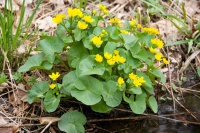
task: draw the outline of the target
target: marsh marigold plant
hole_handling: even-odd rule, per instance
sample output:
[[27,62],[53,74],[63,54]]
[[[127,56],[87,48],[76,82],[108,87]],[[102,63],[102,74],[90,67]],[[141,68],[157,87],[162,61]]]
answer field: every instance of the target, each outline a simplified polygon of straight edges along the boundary
[[[29,102],[33,102],[37,98],[49,97],[51,96],[51,100],[56,102],[50,103],[48,102],[44,104],[45,108],[50,112],[52,111],[52,107],[57,108],[62,97],[65,97],[75,99],[91,107],[95,112],[105,113],[111,111],[113,107],[117,106],[123,101],[128,103],[132,111],[137,114],[142,114],[148,106],[155,114],[157,111],[157,104],[156,100],[152,94],[154,94],[154,89],[155,81],[161,82],[165,82],[165,78],[160,69],[160,67],[170,64],[169,60],[161,53],[161,49],[164,47],[164,43],[160,38],[158,29],[143,26],[142,24],[137,23],[136,19],[127,20],[123,23],[119,18],[112,18],[111,15],[106,16],[108,13],[107,7],[101,4],[99,6],[99,10],[94,10],[90,13],[77,8],[68,8],[66,15],[57,15],[51,20],[57,24],[56,35],[43,38],[39,43],[39,54],[31,57],[28,60],[19,70],[21,72],[32,70],[37,68],[46,71],[62,70],[63,74],[62,77],[59,72],[53,73],[49,75],[50,83],[43,81],[32,88],[32,90],[37,89],[39,85],[43,87],[44,96],[33,94],[30,92],[28,95]],[[103,27],[99,25],[99,21],[108,22],[107,26]],[[161,66],[157,67],[155,62],[160,62]],[[65,58],[60,58],[64,56]]]

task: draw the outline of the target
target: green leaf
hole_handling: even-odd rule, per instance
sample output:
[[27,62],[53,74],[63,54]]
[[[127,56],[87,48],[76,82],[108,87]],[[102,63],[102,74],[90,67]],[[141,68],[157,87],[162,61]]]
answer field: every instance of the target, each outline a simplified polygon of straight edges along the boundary
[[141,87],[136,87],[132,86],[131,89],[130,87],[128,91],[132,94],[139,94],[137,95],[142,94],[142,90]]
[[[64,26],[62,25],[58,25],[56,31],[56,35],[61,39],[63,39],[61,40],[65,43],[72,43],[73,41],[72,37],[71,36],[67,36],[66,34],[66,30]],[[66,26],[68,22],[69,26],[70,25],[68,21],[66,21]]]
[[63,51],[64,43],[61,39],[55,36],[51,36],[47,37],[39,42],[39,48],[44,52],[46,56],[48,61],[51,63],[53,63],[55,59],[55,53],[59,53]]
[[114,42],[110,42],[110,41],[105,45],[104,49],[104,53],[107,52],[110,54],[113,54],[114,51],[117,47],[117,43]]
[[154,36],[152,35],[147,34],[149,33],[137,33],[137,38],[138,36],[139,40],[141,43],[142,44],[149,47],[149,45],[151,41],[152,38],[153,40]]
[[86,32],[81,30],[82,29],[76,28],[74,31],[74,36],[76,41],[80,41],[85,35],[86,37]]
[[101,95],[103,88],[103,84],[98,80],[97,79],[90,76],[84,76],[77,78],[75,82],[76,83],[78,84],[75,84],[76,89],[72,89],[71,91],[71,95],[77,99],[78,100],[87,105],[93,105],[97,103],[102,99]]
[[100,102],[96,104],[91,106],[92,110],[96,112],[102,113],[106,113],[111,111],[113,109],[107,105],[105,101],[101,100]]
[[93,34],[97,36],[99,36],[102,30],[102,28],[98,27],[97,27],[93,30]]
[[50,90],[45,94],[44,101],[44,106],[47,112],[54,112],[57,108],[60,102],[60,96],[57,96],[57,97],[54,95],[52,90]]
[[126,95],[126,93],[127,92],[123,91],[123,100],[128,103],[131,103],[132,99],[131,101],[131,96],[129,99]]
[[75,71],[72,71],[70,72],[63,77],[62,85],[63,83],[63,85],[61,89],[61,92],[68,95],[71,94],[71,89],[73,89],[75,87],[74,82],[75,81],[77,77],[75,73]]
[[129,102],[129,105],[132,111],[136,114],[141,114],[145,111],[146,107],[146,100],[144,95],[142,94],[140,95],[136,95],[136,100],[131,102],[130,104]]
[[149,56],[148,57],[148,53],[145,49],[141,49],[140,52],[136,53],[138,54],[133,55],[133,57],[143,61],[146,61],[147,60]]
[[198,67],[197,70],[198,75],[200,78],[200,67]]
[[96,62],[95,59],[95,55],[89,55],[88,57],[82,60],[81,61],[77,67],[77,68],[76,72],[77,76],[90,75],[95,74],[99,75],[103,75],[103,74],[105,70],[104,64],[102,63]]
[[30,104],[34,102],[35,98],[40,98],[44,97],[44,95],[49,89],[49,84],[47,82],[41,81],[42,82],[38,82],[32,86],[31,90],[29,90],[27,95],[27,99]]
[[149,96],[148,102],[149,106],[155,114],[156,112],[157,114],[158,109],[158,105],[156,100],[155,97],[151,96],[150,98]]
[[34,55],[33,56],[28,58],[28,59],[25,63],[25,64],[21,66],[18,70],[18,72],[25,72],[31,70],[36,67],[38,67],[42,64],[44,56],[44,54],[42,53]]
[[119,32],[117,28],[112,26],[108,26],[107,28],[106,26],[106,31],[110,31],[107,33],[109,34],[111,39],[116,40],[120,39],[119,38]]
[[103,89],[102,94],[103,98],[107,105],[111,107],[115,107],[119,105],[121,103],[122,99],[122,92],[118,91],[117,84],[117,83],[111,80],[109,80],[109,81],[103,84]]
[[47,61],[43,61],[41,65],[41,69],[50,70],[52,69],[53,65],[53,64]]
[[199,20],[197,24],[197,28],[200,32],[200,21]]
[[0,76],[0,84],[7,82],[7,76],[3,73],[1,73]]
[[156,70],[150,71],[154,76],[158,77],[161,82],[164,83],[166,82],[166,79],[164,75],[159,69],[154,69]]
[[130,48],[130,51],[132,55],[133,56],[140,52],[141,48],[140,44],[136,43],[138,44],[136,44]]
[[84,38],[83,39],[83,43],[84,47],[90,50],[94,49],[93,48],[92,46],[91,39],[95,36],[92,34]]
[[76,67],[82,59],[86,58],[88,56],[88,52],[86,48],[84,48],[84,46],[82,44],[78,43],[74,44],[73,44],[68,51],[67,56],[68,61],[71,67],[76,68]]
[[84,127],[82,126],[86,124],[86,119],[85,115],[79,112],[75,111],[71,111],[69,112],[68,112],[62,115],[60,119],[60,121],[58,121],[58,126],[60,130],[68,133],[84,133],[85,131]]
[[[122,40],[123,38],[125,48],[128,50],[130,50],[130,48],[134,46],[134,44],[135,46],[138,40],[138,38],[134,36],[126,34],[121,34]],[[137,45],[139,45],[138,43]]]
[[143,85],[142,85],[146,91],[150,93],[151,95],[154,91],[154,87],[153,89],[152,83],[148,76],[142,72],[138,71],[136,73],[139,77],[143,76],[145,81],[147,82],[143,83]]

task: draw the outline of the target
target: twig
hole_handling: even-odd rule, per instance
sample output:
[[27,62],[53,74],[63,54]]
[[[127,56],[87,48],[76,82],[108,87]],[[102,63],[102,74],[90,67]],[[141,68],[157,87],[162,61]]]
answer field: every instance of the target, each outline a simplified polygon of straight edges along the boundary
[[174,97],[175,96],[171,94],[171,92],[168,88],[168,87],[163,84],[166,88],[168,91],[172,96],[175,101],[182,107],[189,113],[190,113],[192,117],[198,121],[197,117],[193,114],[186,108]]
[[44,133],[47,128],[52,124],[51,120],[46,127],[40,132],[43,133]]

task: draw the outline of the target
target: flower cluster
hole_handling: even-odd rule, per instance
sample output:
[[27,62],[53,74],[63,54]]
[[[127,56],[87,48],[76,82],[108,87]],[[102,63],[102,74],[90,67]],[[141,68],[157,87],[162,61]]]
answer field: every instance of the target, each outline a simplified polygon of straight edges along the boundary
[[111,18],[110,21],[111,24],[114,25],[119,26],[117,27],[122,27],[122,24],[119,18]]
[[96,61],[101,63],[103,61],[103,57],[101,55],[97,54],[96,53],[95,59]]
[[107,9],[105,8],[107,7],[101,4],[99,6],[100,11],[102,11],[105,15],[109,13]]
[[164,43],[163,42],[162,40],[155,38],[153,39],[151,39],[151,43],[155,45],[160,49],[163,48]]
[[76,17],[77,16],[81,18],[83,17],[83,13],[80,9],[76,8],[72,9],[73,8],[68,8],[68,12],[67,10],[68,14],[69,19],[71,17]]
[[92,43],[96,45],[96,47],[100,47],[103,42],[101,38],[102,37],[96,36],[94,36],[91,40]]
[[66,16],[65,14],[57,14],[56,17],[52,18],[53,22],[56,24],[60,24],[62,21]]
[[[154,46],[149,48],[150,52],[155,53],[155,59],[159,61],[161,61],[162,60],[164,64],[169,64],[170,62],[164,57],[162,53],[160,53],[158,49],[164,48],[163,47],[164,44],[162,40],[155,38],[150,40],[152,41],[151,42],[153,45]],[[152,48],[155,47],[157,48]]]
[[[54,73],[53,73],[50,75],[48,76],[54,81],[55,81],[60,77],[60,73],[58,72]],[[56,86],[56,84],[53,83],[48,86],[52,89],[54,89]]]
[[158,29],[154,28],[142,28],[142,30],[150,34],[154,35],[158,35],[159,33]]
[[110,54],[107,52],[104,53],[104,56],[107,60],[108,65],[114,65],[114,64],[119,62],[120,63],[125,63],[126,59],[123,57],[119,55],[119,51],[118,50],[114,50],[114,54]]
[[108,33],[103,29],[100,34],[100,37],[103,37],[108,34]]
[[120,89],[123,83],[124,85],[124,79],[121,77],[119,77],[118,80],[118,86]]
[[140,76],[133,74],[135,73],[131,73],[130,72],[129,77],[133,82],[133,85],[134,83],[135,87],[140,87],[143,83],[147,82],[144,80],[144,77],[138,77]]

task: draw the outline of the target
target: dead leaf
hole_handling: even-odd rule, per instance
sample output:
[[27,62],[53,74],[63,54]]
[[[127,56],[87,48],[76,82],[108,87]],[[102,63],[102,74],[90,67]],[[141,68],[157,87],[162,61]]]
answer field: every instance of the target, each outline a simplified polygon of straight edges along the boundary
[[7,88],[8,87],[9,87],[8,83],[3,83],[1,84],[0,85],[0,92]]
[[49,0],[50,3],[56,4],[60,6],[60,5],[64,5],[64,1],[62,0]]
[[[19,10],[19,6],[13,1],[12,2],[12,10],[14,11],[18,11]],[[6,1],[4,0],[0,0],[0,5],[1,3],[2,7],[5,7],[5,3]],[[7,10],[8,8],[10,11],[10,9],[7,5]],[[8,0],[7,3],[8,6]]]
[[53,123],[59,121],[61,119],[58,117],[42,117],[38,120],[40,120],[40,124],[49,124],[50,122]]
[[1,115],[0,118],[0,123],[1,127],[3,125],[9,124],[8,123]]
[[51,28],[55,28],[57,25],[53,23],[52,19],[53,18],[49,16],[47,17],[43,18],[45,19],[36,20],[36,22],[35,22],[39,29],[45,31],[49,30]]
[[169,21],[165,19],[161,20],[160,20],[155,23],[151,24],[151,26],[159,29],[160,35],[164,38],[162,38],[165,42],[168,41],[166,42],[172,41],[176,41],[178,37],[177,35],[178,33],[178,29]]
[[[22,6],[23,2],[23,0],[14,0],[14,2],[20,6]],[[34,1],[32,0],[25,0],[24,6],[26,7],[27,5],[32,3]]]

